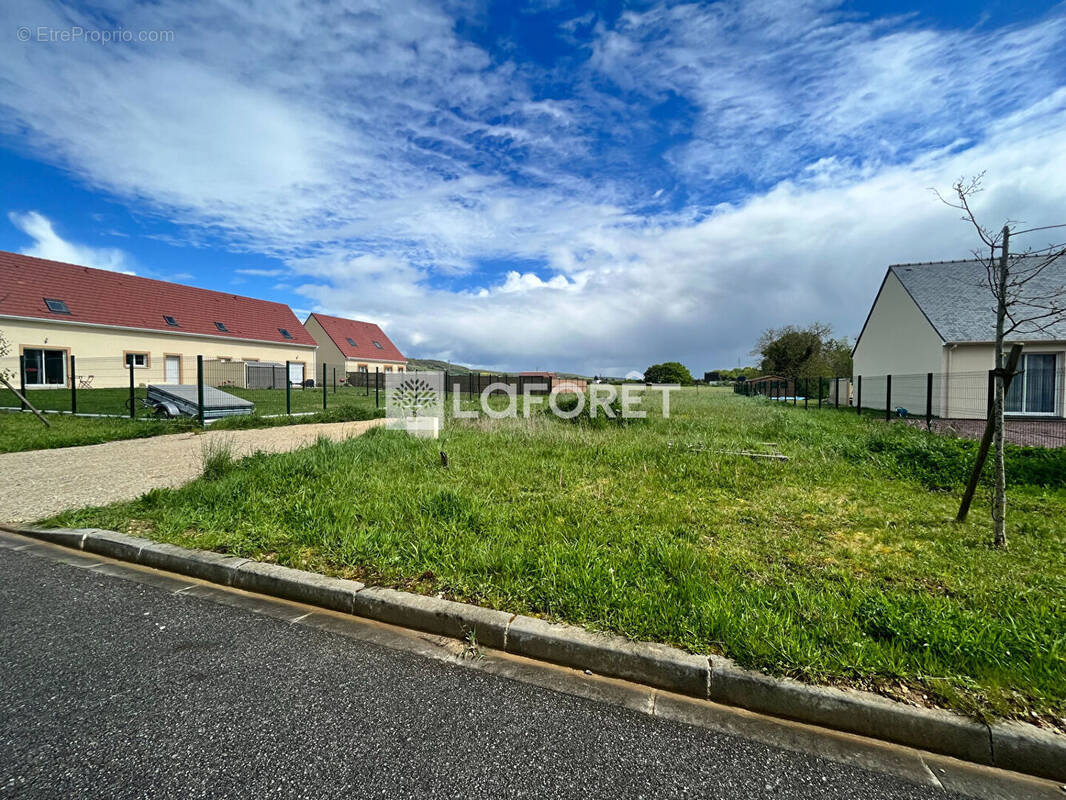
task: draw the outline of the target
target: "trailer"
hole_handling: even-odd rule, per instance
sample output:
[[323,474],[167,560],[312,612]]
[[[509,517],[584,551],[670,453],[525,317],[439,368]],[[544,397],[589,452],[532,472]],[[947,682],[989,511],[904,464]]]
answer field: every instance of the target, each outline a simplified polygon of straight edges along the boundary
[[[198,388],[194,385],[168,384],[148,384],[146,405],[152,408],[158,416],[174,417],[179,416],[196,417],[199,413]],[[203,390],[204,406],[204,420],[211,420],[229,416],[250,415],[254,409],[254,403],[213,387],[205,386]]]

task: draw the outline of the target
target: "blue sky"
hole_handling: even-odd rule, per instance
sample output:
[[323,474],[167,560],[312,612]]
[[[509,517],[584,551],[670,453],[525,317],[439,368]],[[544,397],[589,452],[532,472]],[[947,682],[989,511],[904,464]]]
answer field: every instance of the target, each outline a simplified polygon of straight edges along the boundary
[[[994,226],[1009,218],[1039,224],[1062,222],[1066,201],[1066,5],[1047,3],[852,3],[781,1],[697,3],[376,3],[98,3],[89,8],[40,1],[4,4],[5,58],[0,61],[0,248],[285,301],[301,315],[316,310],[378,321],[408,354],[499,368],[551,368],[618,374],[662,360],[681,359],[695,371],[742,364],[762,328],[821,320],[854,337],[888,263],[965,257],[974,245],[968,229],[930,193],[961,176],[987,171],[978,211]],[[75,29],[126,33],[127,41],[56,40]]]

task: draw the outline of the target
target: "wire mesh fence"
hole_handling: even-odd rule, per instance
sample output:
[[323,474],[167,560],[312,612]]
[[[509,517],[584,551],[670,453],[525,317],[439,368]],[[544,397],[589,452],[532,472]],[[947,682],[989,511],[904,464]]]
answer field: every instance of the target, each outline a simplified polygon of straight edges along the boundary
[[[81,357],[65,351],[34,350],[20,356],[0,360],[0,366],[18,393],[0,385],[0,410],[19,410],[27,407],[19,394],[38,411],[94,416],[163,419],[175,416],[198,416],[202,390],[211,389],[225,394],[213,394],[203,402],[210,419],[212,405],[231,405],[225,413],[264,416],[308,414],[339,408],[363,408],[370,416],[385,405],[385,377],[390,368],[348,371],[346,363],[320,365],[310,361],[267,362],[214,359],[173,354],[129,353],[112,357]],[[453,374],[445,373],[445,393],[474,399],[496,383],[513,387],[520,393],[547,393],[553,391],[585,391],[585,381],[546,375],[520,375],[470,372]],[[224,396],[246,401],[240,404],[224,400]]]
[[[974,438],[982,437],[992,403],[994,380],[991,372],[956,372],[889,375],[856,375],[854,379],[831,377],[756,380],[736,383],[733,390],[740,394],[765,397],[805,408],[833,408],[882,415],[886,421],[901,420],[939,432]],[[1008,441],[1023,446],[1066,447],[1066,411],[1063,400],[1066,388],[1066,370],[1042,368],[1022,370],[1014,377],[1006,399],[1005,435]]]
[[[0,384],[0,411],[27,410],[27,403],[41,412],[142,419],[147,418],[198,417],[203,391],[210,390],[203,404],[210,419],[224,414],[210,414],[212,405],[233,406],[227,413],[260,416],[308,414],[336,408],[357,407],[366,410],[366,416],[374,416],[376,407],[383,406],[384,374],[378,373],[376,391],[372,372],[369,384],[357,387],[348,381],[343,365],[316,365],[312,362],[265,363],[176,355],[132,353],[111,357],[81,357],[63,352],[60,357],[40,358],[38,352],[0,359],[0,374],[5,375],[12,388]],[[231,403],[226,397],[236,398],[248,403]]]

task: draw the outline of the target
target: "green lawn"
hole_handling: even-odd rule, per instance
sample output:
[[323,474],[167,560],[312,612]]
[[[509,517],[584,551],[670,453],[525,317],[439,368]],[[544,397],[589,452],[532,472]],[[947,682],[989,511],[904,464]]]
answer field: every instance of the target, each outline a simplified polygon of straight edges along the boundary
[[[675,394],[672,419],[601,427],[562,422],[539,414],[529,420],[449,421],[439,442],[379,429],[344,443],[322,443],[295,453],[250,456],[178,490],[155,490],[136,502],[63,514],[47,524],[113,528],[193,547],[228,552],[453,598],[733,657],[742,665],[812,681],[858,686],[981,715],[1064,717],[1066,708],[1066,452],[1011,451],[1010,550],[991,550],[987,491],[984,487],[967,524],[952,523],[973,445],[839,411],[784,407],[770,401],[705,390]],[[776,449],[790,457],[783,463],[715,451]],[[448,452],[450,468],[441,468],[439,450]]]
[[[0,453],[88,445],[123,439],[142,438],[168,434],[200,431],[198,423],[190,419],[159,420],[152,418],[94,418],[61,414],[44,414],[50,425],[47,429],[33,414],[0,411]],[[382,415],[373,408],[360,404],[330,406],[326,412],[319,411],[305,416],[264,417],[255,415],[228,418],[209,424],[208,430],[274,427],[282,425],[345,421],[367,419]]]
[[[77,409],[80,414],[128,415],[129,388],[97,388],[77,391]],[[226,392],[255,402],[254,415],[273,415],[286,413],[285,389],[263,389],[253,390],[230,387],[221,387]],[[373,409],[375,405],[375,396],[372,388],[368,395],[364,388],[339,387],[336,391],[327,387],[326,398],[326,409],[349,406]],[[71,408],[71,393],[69,389],[36,389],[27,391],[27,399],[38,409],[70,412]],[[317,412],[323,410],[323,393],[321,388],[310,389],[292,388],[291,393],[291,409],[293,413]],[[0,387],[0,407],[19,407],[18,398],[5,388]],[[152,417],[152,412],[135,402],[137,417]],[[146,396],[146,387],[140,385],[133,390],[138,401]],[[380,404],[384,405],[384,395]]]

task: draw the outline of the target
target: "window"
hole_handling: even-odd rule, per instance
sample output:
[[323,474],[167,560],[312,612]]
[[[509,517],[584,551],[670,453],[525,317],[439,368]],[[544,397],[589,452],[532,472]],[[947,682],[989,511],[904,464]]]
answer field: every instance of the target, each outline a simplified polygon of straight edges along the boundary
[[134,368],[147,368],[149,365],[149,357],[148,353],[140,352],[124,352],[124,360],[127,368],[132,364]]
[[164,315],[164,319],[167,325],[173,327],[180,327],[174,317],[168,315]]
[[402,367],[397,367],[397,372],[402,373],[404,372],[404,368]]
[[278,329],[284,339],[293,339],[293,337],[288,330],[283,328]]
[[346,340],[349,345],[353,347],[357,347],[356,343],[352,337],[346,337]]
[[223,332],[228,332],[227,328],[222,322],[216,321],[214,323],[218,331]]
[[1050,353],[1033,353],[1024,355],[1020,364],[1022,372],[1014,378],[1007,394],[1005,409],[1007,414],[1053,415],[1056,411],[1057,401],[1056,356]]
[[46,305],[49,311],[54,313],[69,314],[71,313],[65,302],[59,299],[43,298]]
[[387,373],[392,373],[393,370],[391,366],[385,366],[384,368],[384,372]]
[[359,364],[358,367],[358,371],[362,373],[367,373],[368,371],[368,366],[365,364]]
[[379,349],[383,349],[383,345],[378,341],[374,339],[373,343],[375,347]]
[[27,386],[35,387],[48,386],[65,386],[67,382],[67,351],[63,350],[36,348],[25,348],[22,354],[25,358],[24,374]]

